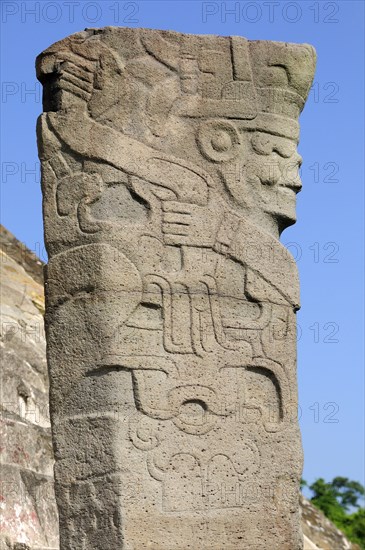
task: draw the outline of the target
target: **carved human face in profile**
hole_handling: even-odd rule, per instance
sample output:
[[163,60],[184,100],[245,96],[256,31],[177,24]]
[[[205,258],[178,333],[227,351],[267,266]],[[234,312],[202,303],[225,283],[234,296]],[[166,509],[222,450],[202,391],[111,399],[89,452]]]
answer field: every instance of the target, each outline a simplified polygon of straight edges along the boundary
[[290,139],[262,132],[257,131],[247,135],[247,154],[242,167],[242,177],[247,187],[247,191],[253,196],[262,211],[276,220],[281,230],[296,222],[296,196],[302,187],[299,170],[303,158],[298,154],[296,142]]
[[266,217],[269,225],[278,227],[279,232],[296,222],[296,196],[302,186],[299,174],[299,170],[302,160],[297,151],[297,141],[259,131],[249,132],[241,130],[237,146],[235,159],[231,162],[221,164],[221,172],[227,187],[235,203],[242,207],[246,213],[256,219],[261,218],[262,223]]

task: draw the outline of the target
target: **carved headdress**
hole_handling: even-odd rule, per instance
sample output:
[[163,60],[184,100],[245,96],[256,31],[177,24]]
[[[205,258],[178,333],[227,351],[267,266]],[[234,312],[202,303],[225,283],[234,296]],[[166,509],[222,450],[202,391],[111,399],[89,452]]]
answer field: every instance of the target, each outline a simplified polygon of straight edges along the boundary
[[[185,40],[183,35],[169,31],[138,31],[130,34],[129,40],[133,41],[133,47],[123,48],[123,40],[131,29],[120,28],[121,44],[115,44],[115,33],[110,33],[114,38],[114,43],[108,43],[108,33],[99,36],[96,31],[90,30],[72,36],[50,47],[37,60],[38,78],[45,84],[49,83],[60,88],[60,95],[52,94],[53,102],[58,98],[64,108],[69,93],[80,97],[88,103],[91,117],[102,122],[113,121],[113,127],[119,123],[121,132],[128,128],[129,110],[135,112],[133,106],[137,101],[144,104],[150,130],[154,136],[163,136],[166,128],[166,122],[172,116],[195,118],[226,118],[239,120],[249,130],[259,130],[297,140],[299,134],[298,117],[304,105],[312,83],[315,67],[315,50],[309,45],[300,45],[275,42],[249,41],[240,37],[220,37],[217,51],[217,37],[199,36]],[[52,105],[49,110],[58,110],[57,106]],[[45,86],[45,97],[47,105],[47,86]],[[126,77],[123,83],[123,72]]]

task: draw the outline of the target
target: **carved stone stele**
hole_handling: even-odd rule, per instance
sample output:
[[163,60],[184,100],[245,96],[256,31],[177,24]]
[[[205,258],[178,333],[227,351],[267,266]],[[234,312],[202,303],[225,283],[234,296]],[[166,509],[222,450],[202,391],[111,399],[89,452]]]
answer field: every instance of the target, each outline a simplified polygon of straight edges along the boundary
[[205,35],[192,35],[145,29],[109,27],[82,31],[51,46],[37,58],[37,74],[44,87],[44,110],[38,125],[39,154],[42,162],[45,238],[50,260],[46,271],[46,322],[57,501],[59,506],[62,550],[213,550],[299,550],[302,546],[298,499],[302,460],[301,440],[297,421],[296,354],[296,311],[299,307],[298,272],[293,258],[278,240],[282,230],[295,222],[296,195],[299,190],[298,120],[314,76],[315,56],[312,46]]

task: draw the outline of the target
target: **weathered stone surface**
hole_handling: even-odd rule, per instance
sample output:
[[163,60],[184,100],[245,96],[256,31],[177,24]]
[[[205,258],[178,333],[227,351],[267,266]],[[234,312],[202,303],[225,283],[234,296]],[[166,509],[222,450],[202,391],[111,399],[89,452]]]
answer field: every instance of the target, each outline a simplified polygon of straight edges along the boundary
[[318,509],[309,501],[303,495],[302,494],[300,500],[302,519],[301,523],[304,536],[304,550],[361,550],[357,544],[351,543],[341,531]]
[[239,37],[198,36],[140,29],[108,28],[78,33],[52,46],[37,58],[38,76],[44,86],[44,113],[39,120],[39,151],[41,160],[46,246],[50,257],[46,279],[46,321],[57,500],[59,506],[62,549],[207,549],[294,550],[302,548],[298,500],[302,458],[300,436],[295,413],[297,407],[295,313],[300,305],[296,262],[278,240],[281,230],[295,222],[296,195],[299,190],[298,120],[314,75],[315,55],[311,46],[261,41],[251,42]]
[[[44,301],[43,286],[32,277],[40,279],[39,269],[42,263],[1,227],[1,335],[0,350],[1,372],[1,409],[0,432],[1,489],[0,493],[1,524],[0,550],[16,549],[47,550],[58,547],[58,521],[53,484],[53,457],[48,408],[48,378],[45,353],[45,340],[43,322]],[[22,264],[26,264],[28,272],[33,271],[33,277],[23,269]]]
[[[38,283],[43,286],[44,282],[43,271],[44,262],[38,257],[36,253],[30,250],[22,243],[9,231],[2,225],[0,223],[0,247],[3,253],[11,258],[20,266],[22,266],[26,273]],[[39,256],[41,252],[41,248],[39,244],[38,250]],[[44,307],[44,298],[42,292],[42,297],[43,309]]]
[[[1,501],[3,537],[0,537],[0,550],[49,550],[50,546],[38,546],[39,539],[44,540],[51,535],[56,549],[58,529],[55,501],[50,474],[53,461],[53,454],[50,442],[50,430],[46,427],[40,432],[34,428],[34,423],[28,422],[23,432],[24,436],[21,448],[26,449],[26,470],[19,466],[19,448],[14,461],[6,465],[2,455],[2,488]],[[304,535],[304,550],[359,550],[358,546],[350,543],[338,529],[317,509],[307,500],[302,495],[300,500],[302,516],[301,522]],[[3,250],[7,254],[3,256],[3,269],[1,275],[1,284],[6,296],[10,281],[19,291],[18,296],[24,294],[24,274],[20,266],[24,266],[30,276],[37,282],[43,279],[38,267],[43,263],[11,234],[0,226],[0,236]],[[14,428],[15,433],[8,439],[3,438],[3,452],[11,456],[10,441],[17,437],[18,423],[24,421],[24,401],[20,398],[21,407],[15,407],[19,422],[14,421],[14,406],[6,412],[6,405],[9,401],[9,389],[19,385],[19,375],[22,371],[15,367],[13,358],[19,353],[19,340],[13,338],[7,340],[8,353],[4,356],[3,370],[9,372],[3,395],[3,417],[12,418],[12,424],[6,425]],[[37,529],[33,530],[35,514],[34,504],[29,497],[13,499],[18,493],[25,496],[27,494],[22,481],[9,487],[8,483],[16,474],[20,477],[29,470],[30,465],[35,463],[36,456],[34,449],[38,449],[38,456],[44,457],[37,465],[37,473],[46,474],[46,483],[38,494],[37,508],[47,513],[47,520],[37,525]],[[29,354],[24,357],[34,365],[34,348],[38,349],[36,364],[41,366],[44,373],[44,394],[41,407],[48,407],[48,396],[46,390],[48,383],[48,378],[44,368],[46,360],[45,353],[44,336],[35,345],[28,348]],[[36,304],[44,303],[42,287],[35,285],[26,277],[27,287],[36,289]],[[13,293],[6,301],[7,307],[16,311],[19,305],[17,294]],[[14,260],[18,266],[11,262],[11,269],[5,269],[4,264],[9,263],[8,256]],[[14,282],[14,273],[23,274]],[[22,383],[27,384],[27,377],[20,378]],[[37,489],[37,475],[34,476],[34,485]],[[36,414],[30,414],[30,418],[37,419]],[[16,493],[13,489],[20,486],[20,491]],[[24,533],[32,533],[25,540]],[[35,316],[39,320],[38,312],[34,311]],[[13,518],[18,518],[15,527]],[[3,325],[4,335],[7,331]],[[30,296],[34,300],[35,294]]]

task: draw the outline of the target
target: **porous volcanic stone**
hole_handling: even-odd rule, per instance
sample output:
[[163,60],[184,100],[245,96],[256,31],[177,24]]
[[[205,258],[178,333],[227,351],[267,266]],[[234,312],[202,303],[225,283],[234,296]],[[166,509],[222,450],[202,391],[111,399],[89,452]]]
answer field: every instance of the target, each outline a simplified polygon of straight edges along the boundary
[[296,195],[299,189],[298,119],[313,80],[316,56],[311,46],[206,35],[189,35],[166,31],[109,27],[83,31],[54,44],[37,58],[37,74],[44,87],[44,113],[39,120],[39,154],[41,159],[46,247],[50,258],[46,273],[46,315],[51,417],[56,464],[55,473],[62,550],[209,550],[298,550],[302,548],[298,499],[302,460],[301,440],[296,415],[296,312],[299,307],[298,275],[294,259],[278,240],[281,232],[295,221]]

